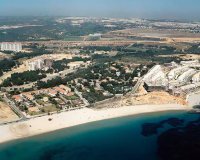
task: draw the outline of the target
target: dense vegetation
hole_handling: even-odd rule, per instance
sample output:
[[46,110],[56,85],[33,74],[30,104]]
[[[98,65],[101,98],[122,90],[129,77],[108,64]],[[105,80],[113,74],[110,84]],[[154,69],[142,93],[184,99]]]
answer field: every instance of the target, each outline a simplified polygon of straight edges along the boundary
[[2,72],[6,72],[11,70],[16,64],[17,63],[13,60],[9,59],[2,59],[4,60],[0,60],[0,75],[2,75]]
[[84,58],[78,57],[74,57],[71,59],[64,59],[56,61],[53,62],[52,68],[54,71],[55,72],[59,72],[69,68],[68,65],[68,63],[73,62],[80,61],[84,61],[85,62],[91,59],[89,58]]
[[135,44],[130,47],[125,48],[121,48],[116,56],[112,57],[113,58],[121,60],[121,61],[126,60],[134,62],[137,62],[138,60],[142,62],[151,62],[164,63],[168,63],[172,61],[175,61],[180,62],[182,59],[178,57],[162,57],[159,55],[170,55],[179,53],[182,51],[177,51],[177,49],[173,47],[169,46],[150,45],[139,44]]
[[66,59],[64,59],[62,60],[54,61],[52,67],[55,72],[59,72],[64,70],[64,69],[68,68],[67,64],[70,62]]
[[38,81],[37,84],[38,89],[44,88],[48,88],[57,86],[61,84],[64,84],[64,81],[59,77],[57,77],[51,80],[49,80],[46,82],[42,81]]
[[41,79],[46,77],[46,75],[39,71],[25,71],[27,72],[20,73],[16,73],[12,74],[10,78],[8,78],[5,80],[4,81],[2,85],[4,87],[6,87],[14,85],[22,85],[26,83],[33,82],[34,82]]
[[199,54],[200,54],[200,44],[196,44],[192,45],[188,50],[187,48],[186,53]]
[[46,48],[42,47],[40,48],[36,48],[32,49],[32,52],[30,53],[25,53],[21,52],[15,53],[15,55],[13,57],[14,60],[17,60],[23,58],[32,58],[38,56],[40,56],[45,54],[49,54],[53,53],[46,50],[44,49]]
[[93,103],[104,100],[110,97],[105,96],[100,92],[99,91],[91,90],[91,92],[85,92],[83,93],[83,97],[88,100],[89,103]]

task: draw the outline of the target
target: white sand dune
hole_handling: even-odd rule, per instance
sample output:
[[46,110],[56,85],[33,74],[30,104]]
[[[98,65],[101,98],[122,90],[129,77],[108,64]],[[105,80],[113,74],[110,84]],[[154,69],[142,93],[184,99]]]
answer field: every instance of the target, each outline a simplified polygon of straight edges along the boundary
[[[6,126],[0,126],[0,143],[16,139],[32,136],[57,130],[69,127],[87,123],[102,120],[120,117],[138,114],[154,112],[180,110],[189,110],[192,108],[191,107],[179,105],[177,104],[170,104],[166,105],[145,105],[133,106],[129,106],[118,108],[112,108],[100,110],[94,110],[86,108],[78,110],[67,112],[62,113],[49,116],[40,117],[23,122],[19,122],[14,124],[4,125]],[[53,120],[49,121],[49,119],[50,118]]]

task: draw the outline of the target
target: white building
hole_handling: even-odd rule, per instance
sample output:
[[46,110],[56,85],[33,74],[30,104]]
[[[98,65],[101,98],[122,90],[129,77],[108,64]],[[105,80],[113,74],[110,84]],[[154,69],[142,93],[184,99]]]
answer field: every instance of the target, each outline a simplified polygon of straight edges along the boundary
[[178,77],[178,81],[181,82],[189,82],[190,79],[192,79],[193,75],[196,75],[194,74],[198,72],[194,69],[189,69],[189,70],[185,72]]
[[29,71],[38,70],[47,70],[51,68],[53,64],[53,60],[49,59],[38,58],[40,59],[35,59],[31,61],[27,61],[26,64],[27,68],[28,66]]
[[190,61],[181,61],[180,64],[186,66],[200,65],[199,64],[199,60],[192,60]]
[[28,62],[27,66],[28,64],[29,71],[37,70],[41,70],[43,67],[44,61],[41,59],[39,59],[34,61]]
[[144,77],[144,79],[143,79],[146,84],[146,86],[147,84],[150,89],[150,87],[154,87],[157,88],[155,87],[166,88],[164,87],[168,86],[168,81],[166,75],[163,70],[161,66],[159,65],[155,65]]
[[177,79],[181,74],[189,70],[189,67],[185,66],[182,66],[171,70],[168,75],[169,80]]
[[11,51],[18,52],[22,51],[22,44],[20,43],[16,43],[4,42],[2,43],[1,44],[1,51]]
[[[177,90],[179,90],[179,92],[183,94],[187,94],[198,91],[200,88],[200,84],[198,81],[198,83],[186,85],[179,88]],[[175,91],[176,93],[176,89]]]
[[96,40],[100,39],[102,35],[100,33],[97,33],[93,34],[89,34],[88,39],[89,40]]
[[151,77],[155,77],[153,76],[157,75],[158,72],[162,71],[162,69],[160,65],[155,65],[144,77],[144,81],[149,81],[149,80],[153,78]]
[[195,83],[200,82],[200,72],[196,73],[192,78],[192,82]]

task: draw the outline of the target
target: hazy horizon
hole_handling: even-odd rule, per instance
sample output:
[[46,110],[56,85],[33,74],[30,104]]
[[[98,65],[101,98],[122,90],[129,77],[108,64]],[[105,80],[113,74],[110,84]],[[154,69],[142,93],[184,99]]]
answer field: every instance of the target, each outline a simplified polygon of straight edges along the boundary
[[187,0],[41,0],[14,0],[16,1],[10,0],[0,0],[0,16],[65,16],[98,17],[102,17],[125,18],[136,18],[159,19],[187,20],[200,20],[199,13],[200,15],[199,4],[200,6],[200,1],[196,0],[191,1]]

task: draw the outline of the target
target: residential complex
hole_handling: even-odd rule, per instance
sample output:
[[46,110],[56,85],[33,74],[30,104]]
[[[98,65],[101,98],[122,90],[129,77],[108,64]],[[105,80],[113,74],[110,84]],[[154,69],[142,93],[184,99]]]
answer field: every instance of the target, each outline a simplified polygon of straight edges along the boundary
[[[48,112],[54,112],[71,108],[78,107],[83,107],[84,105],[83,101],[73,92],[70,90],[72,89],[65,85],[60,85],[52,88],[42,89],[37,91],[25,92],[22,93],[18,95],[13,95],[12,98],[16,104],[21,110],[25,112],[26,111],[29,116],[32,115],[34,115],[41,114],[41,110],[43,113]],[[25,108],[25,109],[23,108],[24,106]]]
[[1,44],[1,51],[11,51],[18,52],[22,51],[22,44],[20,43],[16,43],[4,42],[2,43]]
[[165,90],[167,86],[168,82],[167,78],[164,72],[163,71],[162,67],[160,65],[156,65],[144,76],[144,80],[145,84],[144,84],[148,91],[151,91],[156,89],[157,90]]
[[156,65],[145,75],[143,79],[145,84],[145,86],[148,91],[159,90],[165,90],[175,95],[178,95],[185,96],[195,91],[199,91],[200,89],[200,71],[198,66],[200,65],[199,61],[182,61],[178,64],[174,65],[174,61],[173,63],[171,63],[172,68],[168,71],[165,72],[163,71],[169,69],[169,67],[159,66],[161,65]]

